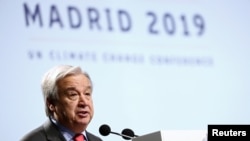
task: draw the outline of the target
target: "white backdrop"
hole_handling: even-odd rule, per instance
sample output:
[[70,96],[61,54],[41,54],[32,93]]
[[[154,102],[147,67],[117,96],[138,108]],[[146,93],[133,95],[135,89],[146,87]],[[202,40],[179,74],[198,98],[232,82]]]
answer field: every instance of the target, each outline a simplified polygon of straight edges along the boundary
[[[167,0],[163,1],[157,0],[118,1],[112,0],[99,1],[73,0],[45,0],[41,1],[31,0],[18,0],[6,1],[0,0],[0,38],[1,92],[2,97],[0,105],[1,111],[0,122],[1,140],[18,140],[29,131],[43,123],[46,119],[40,85],[42,75],[51,67],[58,64],[67,64],[78,65],[86,69],[93,79],[94,89],[95,117],[87,130],[100,136],[104,140],[115,141],[123,139],[114,135],[103,137],[98,132],[99,126],[105,123],[111,126],[112,131],[120,132],[125,128],[132,128],[136,134],[141,135],[160,130],[206,130],[208,124],[249,124],[250,120],[249,108],[250,92],[249,86],[250,82],[250,38],[249,1],[245,0],[202,0]],[[16,136],[7,137],[14,131]]]

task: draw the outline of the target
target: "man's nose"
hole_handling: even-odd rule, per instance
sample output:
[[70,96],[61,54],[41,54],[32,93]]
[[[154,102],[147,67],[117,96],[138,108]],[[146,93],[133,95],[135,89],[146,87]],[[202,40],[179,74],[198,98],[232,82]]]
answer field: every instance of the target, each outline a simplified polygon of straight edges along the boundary
[[86,94],[80,94],[79,98],[79,102],[82,104],[86,104],[87,103],[87,99],[85,95]]

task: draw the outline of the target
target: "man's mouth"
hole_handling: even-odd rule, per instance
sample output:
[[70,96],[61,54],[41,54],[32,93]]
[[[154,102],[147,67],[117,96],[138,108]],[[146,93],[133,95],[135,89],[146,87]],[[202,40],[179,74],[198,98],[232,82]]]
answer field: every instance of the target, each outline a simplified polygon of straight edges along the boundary
[[81,112],[77,112],[77,115],[81,117],[86,117],[90,114],[86,111],[79,111]]

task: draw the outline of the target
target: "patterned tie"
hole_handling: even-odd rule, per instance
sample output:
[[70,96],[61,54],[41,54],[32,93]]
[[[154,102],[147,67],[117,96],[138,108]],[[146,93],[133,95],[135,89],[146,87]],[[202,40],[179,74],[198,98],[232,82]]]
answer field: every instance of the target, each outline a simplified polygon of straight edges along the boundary
[[74,141],[86,141],[85,138],[86,137],[82,134],[76,134],[73,138]]

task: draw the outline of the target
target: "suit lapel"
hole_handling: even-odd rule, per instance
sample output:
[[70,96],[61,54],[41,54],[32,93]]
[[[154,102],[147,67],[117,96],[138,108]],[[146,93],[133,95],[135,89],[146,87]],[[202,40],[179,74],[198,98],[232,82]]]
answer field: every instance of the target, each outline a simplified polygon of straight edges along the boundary
[[62,134],[60,132],[54,124],[49,120],[45,123],[44,123],[43,127],[44,127],[45,134],[47,135],[47,139],[50,141],[66,141]]

